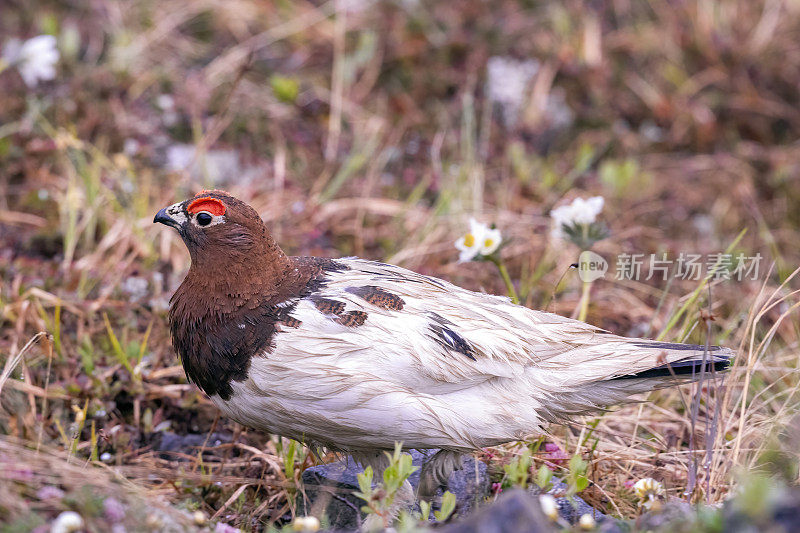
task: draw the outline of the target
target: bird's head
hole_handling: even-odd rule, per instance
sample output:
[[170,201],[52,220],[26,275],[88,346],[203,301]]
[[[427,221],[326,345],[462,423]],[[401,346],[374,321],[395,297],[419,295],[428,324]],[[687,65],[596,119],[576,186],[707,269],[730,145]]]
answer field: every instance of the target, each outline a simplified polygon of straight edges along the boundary
[[212,190],[200,192],[191,198],[161,209],[154,218],[154,223],[161,223],[176,229],[190,252],[193,267],[207,267],[226,268],[235,262],[241,263],[244,258],[255,259],[260,258],[265,254],[281,253],[269,235],[265,226],[259,215],[252,207],[223,191]]

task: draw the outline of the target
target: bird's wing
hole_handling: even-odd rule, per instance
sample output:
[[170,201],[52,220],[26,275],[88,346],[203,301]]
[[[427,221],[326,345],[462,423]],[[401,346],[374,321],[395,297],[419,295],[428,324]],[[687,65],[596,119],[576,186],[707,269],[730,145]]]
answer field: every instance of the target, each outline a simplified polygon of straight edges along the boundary
[[471,292],[439,279],[426,276],[395,266],[351,258],[336,261],[345,267],[328,273],[316,291],[297,302],[293,314],[300,324],[276,337],[276,353],[282,357],[333,361],[338,372],[352,368],[355,374],[371,368],[381,378],[421,393],[436,394],[455,392],[494,378],[520,378],[534,386],[553,391],[577,388],[587,383],[632,375],[697,355],[677,345],[619,337],[582,322],[512,304],[507,298]]

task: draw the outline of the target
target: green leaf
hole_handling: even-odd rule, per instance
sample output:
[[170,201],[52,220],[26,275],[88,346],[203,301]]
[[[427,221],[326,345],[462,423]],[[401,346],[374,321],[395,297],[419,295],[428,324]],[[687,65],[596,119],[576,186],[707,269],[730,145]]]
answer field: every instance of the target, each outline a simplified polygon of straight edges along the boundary
[[421,513],[421,520],[428,521],[430,516],[431,507],[431,503],[427,501],[422,500],[419,502]]
[[517,457],[508,464],[503,467],[511,486],[518,486],[524,489],[527,485],[531,466],[531,451],[527,448],[521,455]]
[[112,350],[118,362],[124,366],[133,377],[134,375],[133,368],[127,355],[123,349],[116,335],[113,330],[109,320],[107,314],[103,312],[103,318],[109,340],[112,346]]
[[580,455],[576,454],[570,459],[569,464],[569,469],[571,473],[584,473],[589,465],[583,459]]
[[536,483],[540,488],[544,490],[548,488],[551,482],[553,474],[552,470],[545,465],[542,465],[539,469],[537,473]]
[[358,484],[360,489],[362,493],[367,494],[371,493],[373,474],[373,470],[371,466],[367,466],[364,470],[364,472],[357,475]]
[[569,487],[568,494],[572,495],[587,488],[589,484],[589,480],[586,476],[586,472],[588,468],[588,464],[580,455],[576,454],[569,461],[569,470],[568,483]]
[[442,497],[442,501],[440,510],[434,512],[434,516],[436,520],[441,522],[447,520],[451,516],[455,509],[456,503],[456,498],[454,494],[447,490]]
[[270,77],[270,84],[274,94],[281,101],[287,103],[294,103],[299,93],[299,84],[295,79],[279,75],[274,75]]
[[580,174],[586,171],[591,165],[594,159],[595,153],[595,148],[591,145],[587,143],[583,143],[580,147],[575,161],[574,171]]
[[41,33],[56,36],[58,35],[59,25],[59,21],[55,14],[51,13],[44,13],[39,15],[39,24],[41,29]]

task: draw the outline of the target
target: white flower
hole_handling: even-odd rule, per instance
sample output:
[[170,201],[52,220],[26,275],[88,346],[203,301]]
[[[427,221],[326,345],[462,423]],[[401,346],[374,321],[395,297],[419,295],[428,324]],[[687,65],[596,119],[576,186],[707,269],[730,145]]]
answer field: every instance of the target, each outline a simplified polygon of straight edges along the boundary
[[82,529],[84,524],[83,518],[77,513],[72,511],[64,511],[52,522],[50,532],[53,533],[71,533]]
[[576,198],[572,203],[558,207],[552,210],[550,215],[554,223],[552,234],[554,238],[566,238],[562,228],[565,226],[570,227],[576,225],[589,225],[595,222],[604,205],[604,198],[601,196],[597,196],[585,200],[581,198]]
[[123,151],[127,156],[133,156],[137,154],[140,148],[140,143],[136,139],[132,138],[128,138],[124,140]]
[[3,52],[3,59],[9,64],[15,65],[26,84],[30,87],[34,87],[42,80],[53,80],[56,75],[56,66],[60,56],[56,44],[56,38],[51,35],[41,35],[22,42],[17,39],[12,39],[5,44]]
[[214,533],[239,533],[242,531],[239,529],[234,527],[227,524],[221,523],[223,522],[218,522],[215,527]]
[[292,529],[297,532],[312,533],[317,531],[320,527],[320,522],[316,517],[312,516],[308,516],[304,517],[298,517],[293,521],[292,525]]
[[549,494],[544,494],[539,496],[540,504],[543,512],[549,519],[554,521],[558,519],[559,515],[558,510],[558,505],[555,498]]
[[591,530],[595,529],[597,525],[595,519],[591,515],[587,513],[582,515],[579,520],[579,527],[583,530]]
[[171,95],[167,94],[159,94],[156,99],[156,105],[163,111],[169,111],[173,110],[175,106],[174,99]]
[[160,94],[156,99],[156,105],[162,112],[161,118],[164,124],[168,127],[174,126],[178,120],[178,115],[175,109],[175,105],[174,98],[168,94]]
[[528,85],[539,69],[539,63],[535,60],[520,61],[507,57],[494,56],[487,61],[487,77],[486,86],[488,100],[501,105],[503,119],[506,125],[513,125],[517,120],[519,112],[523,105]]
[[470,231],[455,242],[455,247],[460,251],[459,262],[467,262],[479,255],[486,256],[490,255],[496,251],[502,242],[502,237],[499,229],[492,229],[487,225],[479,222],[472,218],[470,220]]
[[652,478],[643,478],[636,482],[633,487],[636,495],[639,499],[641,505],[650,510],[664,495],[665,491],[662,483]]

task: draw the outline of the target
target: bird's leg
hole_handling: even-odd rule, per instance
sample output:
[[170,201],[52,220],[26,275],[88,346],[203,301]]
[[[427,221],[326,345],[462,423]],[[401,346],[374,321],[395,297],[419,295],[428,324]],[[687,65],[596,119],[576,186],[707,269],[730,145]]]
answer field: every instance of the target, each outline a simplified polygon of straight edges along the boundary
[[438,488],[445,486],[452,472],[462,467],[462,454],[458,452],[450,450],[440,450],[427,461],[423,464],[417,494],[419,500],[431,501],[435,495]]

